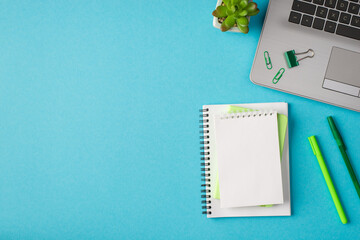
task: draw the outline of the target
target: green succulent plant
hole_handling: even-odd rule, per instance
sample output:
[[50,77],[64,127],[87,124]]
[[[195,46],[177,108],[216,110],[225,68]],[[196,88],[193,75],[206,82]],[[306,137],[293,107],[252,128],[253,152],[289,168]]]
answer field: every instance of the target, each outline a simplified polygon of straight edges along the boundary
[[224,18],[226,19],[222,22],[220,30],[224,32],[227,31],[231,28],[236,24],[238,29],[243,33],[248,33],[249,29],[248,24],[249,26],[248,16],[254,16],[258,14],[260,10],[257,8],[257,4],[253,2],[249,2],[248,0],[223,0],[223,4],[219,6],[213,11],[212,15],[218,18]]

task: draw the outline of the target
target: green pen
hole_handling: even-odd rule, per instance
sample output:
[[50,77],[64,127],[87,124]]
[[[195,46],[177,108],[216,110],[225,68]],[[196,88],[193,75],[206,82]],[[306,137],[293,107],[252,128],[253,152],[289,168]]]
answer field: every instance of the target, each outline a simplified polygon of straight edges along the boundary
[[321,169],[327,185],[331,195],[336,208],[342,223],[345,224],[347,223],[347,219],[336,191],[330,176],[319,147],[317,142],[315,136],[310,136],[312,137],[308,137],[313,152],[317,159]]
[[343,159],[347,168],[351,178],[356,190],[359,197],[360,199],[360,186],[355,174],[355,173],[352,167],[349,159],[346,152],[346,147],[338,130],[332,117],[330,115],[327,119],[330,126],[331,131],[338,146],[341,153]]

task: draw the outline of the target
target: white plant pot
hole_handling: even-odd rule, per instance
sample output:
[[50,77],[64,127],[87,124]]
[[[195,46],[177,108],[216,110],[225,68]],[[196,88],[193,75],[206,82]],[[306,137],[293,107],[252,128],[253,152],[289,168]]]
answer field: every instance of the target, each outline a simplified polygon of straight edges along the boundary
[[[218,21],[218,18],[217,17],[213,17],[213,25],[215,28],[220,29],[221,25]],[[240,32],[238,28],[237,27],[233,27],[229,29],[228,32]],[[223,0],[218,0],[217,3],[216,8],[222,4]],[[250,18],[248,15],[247,19],[248,17],[249,24],[250,22]],[[252,0],[248,1],[251,2],[251,1]]]

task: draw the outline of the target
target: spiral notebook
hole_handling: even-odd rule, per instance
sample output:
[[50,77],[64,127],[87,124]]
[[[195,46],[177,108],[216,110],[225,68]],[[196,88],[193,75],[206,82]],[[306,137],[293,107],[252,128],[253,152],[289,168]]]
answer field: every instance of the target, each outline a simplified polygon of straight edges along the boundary
[[[288,134],[286,130],[281,164],[280,161],[279,140],[273,140],[278,138],[276,119],[277,113],[287,116],[287,103],[265,103],[263,104],[230,104],[234,106],[259,110],[254,112],[234,114],[230,115],[226,114],[230,105],[204,105],[202,111],[202,133],[201,137],[203,146],[202,158],[203,172],[202,196],[203,212],[208,218],[219,217],[264,216],[286,216],[291,214],[290,201]],[[253,161],[248,164],[236,166],[237,162],[232,159],[234,152],[241,156],[255,157],[265,153],[270,160],[263,166],[264,162],[257,163]],[[219,172],[221,199],[214,199],[213,194],[216,189],[216,180]],[[255,206],[261,204],[276,204],[271,207]],[[246,134],[245,143],[243,137],[238,137],[240,132]],[[250,137],[249,133],[262,135]],[[227,160],[218,163],[218,158]],[[258,141],[259,137],[264,139],[262,143]],[[252,147],[244,150],[243,146]],[[257,128],[253,126],[262,126]]]

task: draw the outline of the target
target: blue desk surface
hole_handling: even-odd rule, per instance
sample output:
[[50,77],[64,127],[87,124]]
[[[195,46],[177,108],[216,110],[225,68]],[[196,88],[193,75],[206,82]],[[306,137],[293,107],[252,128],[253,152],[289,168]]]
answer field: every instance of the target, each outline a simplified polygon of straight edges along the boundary
[[[0,239],[178,239],[331,239],[360,238],[360,202],[328,127],[325,116],[333,115],[348,146],[348,153],[360,179],[360,114],[347,110],[260,87],[250,83],[249,75],[268,1],[260,1],[261,15],[252,18],[248,35],[221,32],[213,27],[211,14],[217,0],[144,1],[3,1],[0,5],[0,84]],[[286,101],[289,105],[292,217],[206,219],[200,212],[200,171],[198,125],[198,109],[204,104],[269,102]],[[316,134],[350,222],[346,225],[341,224],[319,168],[306,137]]]

